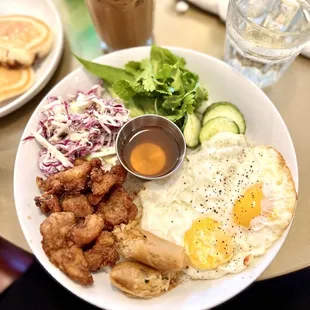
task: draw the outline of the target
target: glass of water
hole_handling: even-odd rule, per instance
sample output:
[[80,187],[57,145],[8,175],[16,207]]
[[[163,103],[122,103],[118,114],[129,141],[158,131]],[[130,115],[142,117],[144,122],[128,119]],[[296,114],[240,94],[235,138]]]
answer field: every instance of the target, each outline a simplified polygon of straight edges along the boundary
[[269,86],[276,82],[290,65],[305,45],[310,39],[310,0],[230,0],[227,16],[226,25],[225,61],[237,70],[249,78],[261,88]]

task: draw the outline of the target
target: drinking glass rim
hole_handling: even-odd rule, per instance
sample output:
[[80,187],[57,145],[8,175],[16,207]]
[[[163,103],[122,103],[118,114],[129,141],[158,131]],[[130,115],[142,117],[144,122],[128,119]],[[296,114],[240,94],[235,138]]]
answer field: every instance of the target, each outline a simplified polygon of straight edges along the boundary
[[[262,31],[269,31],[271,30],[267,28],[259,25],[254,22],[251,20],[245,15],[243,13],[238,6],[236,2],[236,0],[229,0],[229,3],[234,5],[235,9],[237,10],[239,14],[242,18],[246,22]],[[274,33],[283,36],[294,36],[306,34],[310,34],[310,21],[309,23],[309,29],[302,31],[282,32],[277,30],[273,30]],[[310,15],[310,12],[309,13]]]

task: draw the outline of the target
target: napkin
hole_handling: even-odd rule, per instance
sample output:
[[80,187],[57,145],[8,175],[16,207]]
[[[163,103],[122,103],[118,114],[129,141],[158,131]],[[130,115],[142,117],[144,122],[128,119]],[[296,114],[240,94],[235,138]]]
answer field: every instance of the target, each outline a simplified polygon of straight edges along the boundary
[[[222,21],[226,20],[227,11],[229,2],[229,0],[187,0],[188,2],[193,4],[202,9],[212,13],[218,15]],[[310,58],[310,43],[309,41],[304,48],[301,53],[304,57]],[[259,1],[261,0],[256,0]]]

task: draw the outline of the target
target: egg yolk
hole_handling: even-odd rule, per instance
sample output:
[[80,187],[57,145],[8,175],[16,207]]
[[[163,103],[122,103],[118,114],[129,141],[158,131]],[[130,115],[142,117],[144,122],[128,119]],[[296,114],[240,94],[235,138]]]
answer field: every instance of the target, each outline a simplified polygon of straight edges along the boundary
[[230,260],[233,254],[233,242],[232,237],[223,230],[220,223],[210,218],[203,218],[194,221],[190,229],[185,233],[184,240],[185,248],[190,258],[192,263],[195,268],[208,270],[209,269],[214,269]]
[[149,176],[159,174],[164,167],[166,163],[166,155],[163,149],[159,146],[153,143],[146,142],[148,143],[143,143],[136,146],[132,151],[130,157],[130,163],[132,166],[138,173]]
[[261,202],[263,198],[262,187],[262,183],[257,183],[249,188],[245,191],[244,195],[235,202],[233,210],[234,214],[234,222],[238,225],[242,226],[249,229],[252,219],[253,219],[261,214]]

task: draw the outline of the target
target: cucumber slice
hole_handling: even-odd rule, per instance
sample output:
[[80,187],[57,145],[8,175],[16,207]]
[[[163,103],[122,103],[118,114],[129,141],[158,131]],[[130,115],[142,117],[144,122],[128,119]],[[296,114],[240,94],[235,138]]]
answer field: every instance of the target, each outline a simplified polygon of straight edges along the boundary
[[225,117],[230,119],[234,121],[238,126],[241,134],[244,134],[246,130],[246,123],[244,118],[242,114],[238,108],[234,105],[228,102],[219,102],[211,105],[205,112],[203,118],[202,124],[204,125],[210,120],[217,117]]
[[202,143],[207,140],[208,140],[216,134],[220,132],[231,132],[239,135],[240,131],[238,126],[235,122],[228,118],[224,117],[217,117],[208,121],[202,128],[199,135],[199,139],[201,143]]
[[201,123],[199,119],[195,113],[191,113],[193,114],[187,114],[187,118],[185,126],[183,132],[187,146],[191,148],[192,148],[196,147],[199,143],[199,135],[201,128]]

